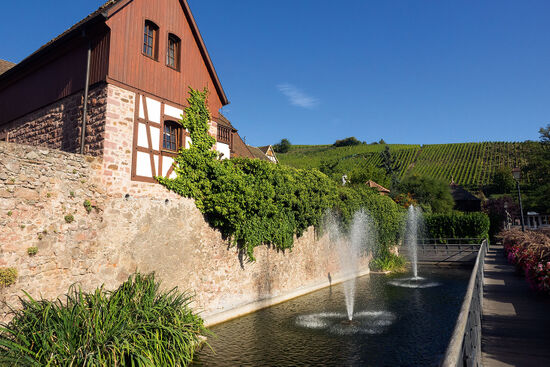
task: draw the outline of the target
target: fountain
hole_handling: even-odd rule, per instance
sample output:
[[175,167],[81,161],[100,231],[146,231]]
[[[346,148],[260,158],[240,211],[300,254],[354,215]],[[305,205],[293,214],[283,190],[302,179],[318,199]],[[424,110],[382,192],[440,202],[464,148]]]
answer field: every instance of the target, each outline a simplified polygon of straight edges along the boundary
[[408,209],[405,229],[404,238],[404,243],[408,251],[412,269],[413,276],[411,277],[394,280],[389,282],[391,284],[397,286],[409,288],[427,288],[439,285],[438,283],[426,281],[426,278],[418,276],[418,239],[419,229],[422,219],[422,213],[420,208],[411,205]]
[[418,257],[417,253],[418,249],[418,231],[419,223],[421,216],[420,209],[410,205],[408,209],[406,225],[405,234],[405,242],[408,249],[412,266],[413,272],[413,279],[418,279],[418,266],[417,268]]
[[347,315],[347,322],[351,324],[354,314],[355,292],[355,286],[356,278],[359,274],[359,268],[361,255],[366,253],[372,244],[372,221],[368,215],[364,210],[359,210],[354,215],[349,230],[347,234],[342,233],[341,225],[334,214],[327,215],[325,222],[325,227],[328,232],[331,244],[336,245],[338,256],[341,276],[348,279],[343,283]]

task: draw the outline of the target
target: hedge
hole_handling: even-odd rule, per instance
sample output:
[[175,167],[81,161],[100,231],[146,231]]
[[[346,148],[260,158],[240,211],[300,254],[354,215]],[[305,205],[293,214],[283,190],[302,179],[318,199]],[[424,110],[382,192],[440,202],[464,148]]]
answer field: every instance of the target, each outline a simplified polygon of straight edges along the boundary
[[489,218],[486,214],[479,212],[468,213],[454,212],[446,214],[429,214],[424,216],[424,222],[425,236],[429,238],[443,239],[448,238],[464,238],[485,239],[489,239],[489,233],[490,223]]

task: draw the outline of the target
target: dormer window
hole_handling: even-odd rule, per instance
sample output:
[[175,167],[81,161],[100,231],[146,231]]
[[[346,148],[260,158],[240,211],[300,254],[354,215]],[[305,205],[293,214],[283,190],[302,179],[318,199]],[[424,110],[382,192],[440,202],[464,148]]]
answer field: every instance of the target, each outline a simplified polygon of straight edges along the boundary
[[180,49],[181,41],[177,36],[173,34],[169,34],[168,37],[167,58],[166,62],[168,66],[174,69],[179,70],[180,64]]
[[144,28],[144,33],[143,54],[153,59],[157,60],[158,40],[158,26],[154,23],[148,20],[146,20]]

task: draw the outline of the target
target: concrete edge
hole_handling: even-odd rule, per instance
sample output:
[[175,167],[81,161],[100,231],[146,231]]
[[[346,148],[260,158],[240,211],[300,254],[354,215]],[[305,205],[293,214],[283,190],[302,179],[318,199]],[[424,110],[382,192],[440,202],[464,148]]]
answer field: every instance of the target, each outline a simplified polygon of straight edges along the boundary
[[210,314],[201,315],[207,328],[245,315],[298,297],[333,285],[341,283],[353,278],[367,275],[371,273],[368,268],[355,275],[347,275],[333,278],[331,282],[324,281],[308,286],[302,287],[281,295],[256,301],[221,312]]

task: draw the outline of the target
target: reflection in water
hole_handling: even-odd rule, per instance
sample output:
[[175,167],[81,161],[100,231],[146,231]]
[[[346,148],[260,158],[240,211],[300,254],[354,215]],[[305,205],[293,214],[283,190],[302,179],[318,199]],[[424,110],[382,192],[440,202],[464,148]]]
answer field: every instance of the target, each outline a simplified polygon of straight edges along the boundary
[[453,269],[423,268],[421,274],[431,281],[441,283],[438,287],[413,289],[393,286],[389,283],[399,277],[379,275],[371,275],[357,279],[356,308],[353,324],[345,325],[340,322],[347,318],[342,284],[336,285],[242,317],[211,328],[217,336],[208,340],[215,353],[204,347],[194,365],[209,366],[286,366],[309,365],[336,366],[423,366],[438,365],[450,338],[466,290],[470,269]]

